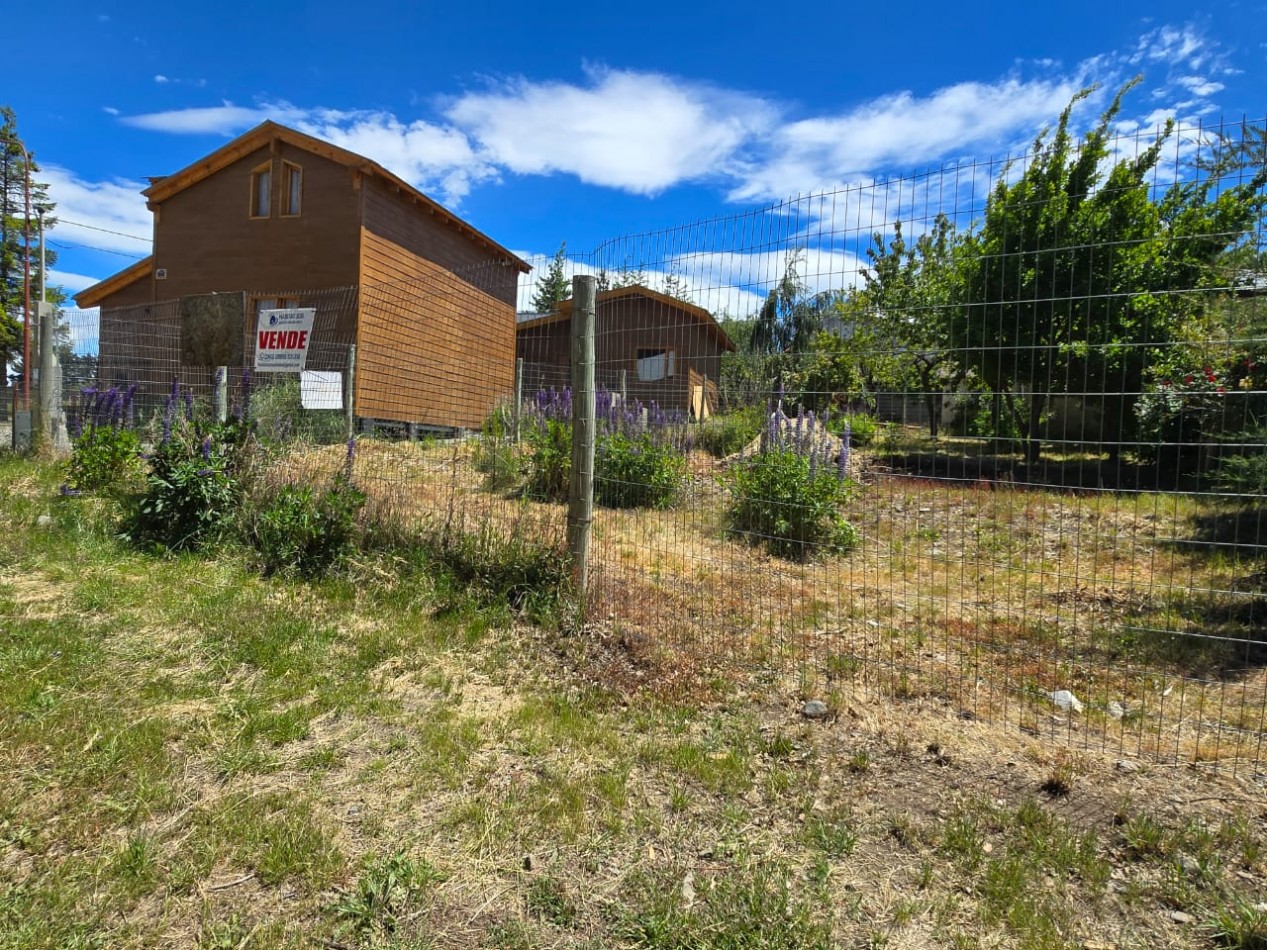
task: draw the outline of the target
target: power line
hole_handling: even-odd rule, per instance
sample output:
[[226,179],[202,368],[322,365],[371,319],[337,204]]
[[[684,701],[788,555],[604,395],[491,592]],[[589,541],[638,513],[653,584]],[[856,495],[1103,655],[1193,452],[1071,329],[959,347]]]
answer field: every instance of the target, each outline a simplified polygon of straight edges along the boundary
[[48,243],[59,248],[68,249],[83,248],[106,253],[127,257],[134,260],[142,260],[145,255],[96,246],[75,241],[65,242],[49,240]]
[[100,227],[70,220],[63,218],[58,218],[58,223],[65,224],[77,227],[123,237],[151,244],[153,239],[132,234]]

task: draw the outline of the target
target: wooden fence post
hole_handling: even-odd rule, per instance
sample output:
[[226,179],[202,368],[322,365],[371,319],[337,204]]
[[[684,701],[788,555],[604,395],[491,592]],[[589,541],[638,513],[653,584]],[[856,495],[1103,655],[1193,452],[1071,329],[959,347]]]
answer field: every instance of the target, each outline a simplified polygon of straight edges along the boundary
[[515,444],[520,441],[521,434],[520,429],[523,388],[524,360],[521,356],[516,361],[514,384],[514,400],[512,410],[512,437]]
[[595,278],[591,275],[580,275],[573,280],[573,308],[571,326],[571,366],[573,419],[572,450],[567,532],[573,579],[578,595],[583,619],[588,573],[588,555],[593,514],[593,489],[595,442]]

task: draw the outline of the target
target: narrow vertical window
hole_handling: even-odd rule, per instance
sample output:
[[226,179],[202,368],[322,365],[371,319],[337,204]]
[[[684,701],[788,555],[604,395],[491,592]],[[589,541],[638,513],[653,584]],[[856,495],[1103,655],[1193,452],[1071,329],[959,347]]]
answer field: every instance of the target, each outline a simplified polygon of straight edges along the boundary
[[271,208],[271,165],[264,165],[252,172],[251,217],[258,218],[269,217]]
[[302,168],[298,165],[287,162],[283,166],[284,171],[285,191],[284,215],[291,216],[297,216],[301,213],[302,191]]

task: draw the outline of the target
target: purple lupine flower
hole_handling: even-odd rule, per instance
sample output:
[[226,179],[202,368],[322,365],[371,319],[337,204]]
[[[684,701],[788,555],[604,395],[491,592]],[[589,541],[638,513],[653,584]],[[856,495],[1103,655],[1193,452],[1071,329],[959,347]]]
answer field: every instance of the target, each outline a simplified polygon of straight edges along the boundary
[[196,473],[198,477],[205,477],[213,473],[214,469],[209,467],[205,467],[200,469]]
[[80,490],[72,488],[69,484],[64,482],[59,488],[60,495],[67,497],[75,497],[81,494]]
[[803,405],[798,405],[795,430],[794,449],[797,454],[802,454],[804,445],[803,441],[805,425],[805,411]]
[[184,395],[185,419],[189,422],[193,422],[194,412],[194,395],[191,388],[185,388]]
[[349,465],[354,462],[356,454],[357,445],[355,436],[350,436],[347,441],[346,452],[346,461]]
[[838,476],[841,481],[847,480],[847,466],[850,449],[851,428],[846,420],[842,430],[841,443],[838,460]]
[[210,460],[212,447],[212,439],[210,435],[204,437],[201,446],[201,455],[204,460]]

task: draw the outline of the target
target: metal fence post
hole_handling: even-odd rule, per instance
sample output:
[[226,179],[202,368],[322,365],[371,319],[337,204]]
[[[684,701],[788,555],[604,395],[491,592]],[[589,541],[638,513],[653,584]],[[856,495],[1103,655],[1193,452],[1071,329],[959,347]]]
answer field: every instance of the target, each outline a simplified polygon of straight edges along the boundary
[[349,439],[355,437],[355,408],[354,391],[356,367],[356,344],[351,344],[348,350],[347,366],[345,374],[344,387],[344,404],[346,423],[346,434]]
[[514,400],[512,408],[512,437],[514,442],[518,443],[520,439],[520,430],[523,389],[524,360],[521,356],[516,362],[514,385]]
[[567,532],[573,579],[579,598],[583,615],[588,574],[588,555],[593,514],[593,491],[595,436],[595,279],[591,274],[574,277],[571,337],[571,357],[573,421],[571,471]]

